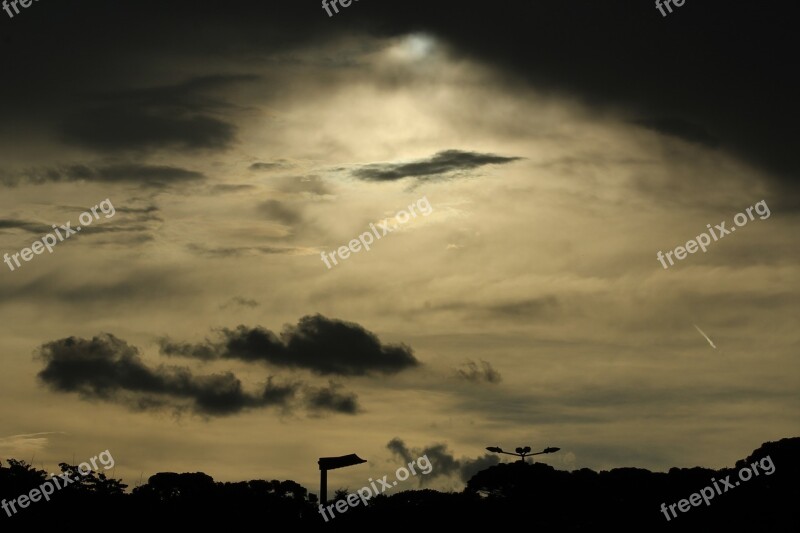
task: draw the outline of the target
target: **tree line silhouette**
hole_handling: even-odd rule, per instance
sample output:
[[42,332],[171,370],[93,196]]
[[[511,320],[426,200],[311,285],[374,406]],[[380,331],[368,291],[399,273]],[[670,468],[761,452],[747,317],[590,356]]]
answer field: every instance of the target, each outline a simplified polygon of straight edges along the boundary
[[[131,491],[120,481],[95,472],[80,476],[78,467],[61,462],[59,469],[77,481],[56,492],[49,500],[33,503],[10,517],[0,510],[0,526],[13,529],[70,520],[138,526],[165,524],[183,527],[216,524],[232,525],[305,526],[320,530],[364,530],[391,526],[494,527],[504,523],[540,527],[548,531],[585,531],[605,525],[661,531],[703,527],[715,531],[800,531],[800,509],[796,503],[800,495],[800,437],[766,443],[731,468],[673,468],[664,473],[637,468],[619,468],[598,472],[586,468],[569,472],[540,463],[502,463],[476,473],[462,492],[443,492],[427,489],[382,494],[369,501],[369,505],[351,508],[326,524],[320,516],[316,502],[305,487],[291,480],[216,482],[205,473],[158,473]],[[775,464],[774,474],[755,477],[733,490],[668,521],[659,509],[662,503],[673,503],[728,475],[736,480],[739,469],[768,456]],[[50,478],[49,474],[22,461],[9,459],[6,466],[0,463],[0,498],[13,501]],[[336,491],[335,500],[347,498],[347,488]]]

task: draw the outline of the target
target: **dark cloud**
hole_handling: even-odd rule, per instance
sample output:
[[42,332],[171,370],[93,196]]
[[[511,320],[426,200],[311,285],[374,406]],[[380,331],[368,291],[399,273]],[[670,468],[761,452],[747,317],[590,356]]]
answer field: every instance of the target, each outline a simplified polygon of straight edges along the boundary
[[178,84],[89,95],[83,109],[72,113],[63,123],[61,130],[64,141],[103,152],[152,150],[164,148],[182,150],[213,149],[220,150],[228,147],[234,142],[236,129],[232,124],[211,115],[215,112],[229,110],[232,106],[218,99],[207,96],[207,92],[216,90],[236,82],[256,80],[255,76],[223,76],[218,75],[192,79]]
[[[158,222],[163,222],[157,214],[159,208],[151,207],[145,208],[115,208],[116,217],[120,217],[119,213],[124,213],[126,217],[125,224],[107,224],[108,219],[102,214],[99,222],[90,226],[83,226],[81,236],[82,238],[95,237],[93,244],[105,244],[128,245],[133,242],[146,242],[154,239],[154,233]],[[40,237],[53,232],[52,224],[49,226],[36,222],[14,219],[0,219],[0,234],[5,230],[20,230]],[[56,206],[62,209],[72,210],[76,212],[75,220],[80,212],[89,212],[91,206],[86,207],[66,206]],[[102,234],[115,234],[115,239],[106,243],[102,242]],[[20,246],[29,246],[30,242],[18,245]]]
[[116,208],[117,212],[129,214],[144,220],[150,220],[163,221],[158,215],[160,208],[154,205],[139,208],[123,206]]
[[234,193],[254,190],[257,188],[253,185],[245,184],[220,184],[212,186],[211,190],[214,193]]
[[[144,207],[115,207],[114,224],[93,225],[84,229],[87,235],[100,234],[114,234],[115,240],[109,240],[108,243],[123,244],[134,242],[147,242],[153,240],[160,224],[164,222],[160,214],[160,208],[152,205]],[[81,207],[63,207],[77,211],[89,211],[91,206]],[[124,237],[119,233],[138,233],[123,241]],[[106,222],[107,218],[101,218],[100,222]]]
[[391,440],[387,444],[387,448],[393,453],[399,456],[406,463],[410,462],[416,458],[411,456],[411,452],[404,443],[401,439],[396,437]]
[[275,383],[274,376],[270,376],[268,379],[262,394],[262,398],[266,405],[273,405],[288,406],[297,394],[303,384],[297,382]]
[[559,308],[559,304],[557,298],[549,295],[544,297],[522,300],[499,304],[491,305],[485,307],[487,314],[502,317],[516,319],[528,319],[536,317],[544,317],[550,315]]
[[31,233],[40,235],[51,231],[50,227],[34,222],[15,219],[0,219],[0,230],[9,229],[19,229]]
[[117,234],[110,238],[102,239],[98,238],[93,244],[100,245],[104,245],[124,247],[130,248],[140,244],[144,244],[152,242],[156,240],[154,235],[141,233],[135,233],[137,234],[121,235]]
[[283,203],[276,200],[269,200],[258,205],[258,211],[267,217],[268,219],[277,221],[283,224],[291,226],[301,221],[301,216],[297,211],[289,207]]
[[253,308],[257,307],[259,304],[255,299],[249,299],[239,296],[233,298],[228,302],[220,306],[220,309],[225,309],[234,305]]
[[211,148],[224,149],[233,141],[235,129],[232,125],[217,119],[205,116],[181,117],[155,114],[150,116],[145,110],[106,107],[88,111],[76,116],[64,126],[64,139],[69,142],[93,148],[99,151],[107,151],[131,149],[153,149],[160,146],[186,149]]
[[265,171],[286,169],[292,167],[291,163],[284,159],[280,159],[273,162],[257,162],[250,165],[249,168],[252,171]]
[[102,334],[89,340],[75,337],[66,338],[44,344],[39,351],[39,357],[45,362],[45,367],[37,376],[52,389],[59,392],[76,392],[86,399],[98,399],[140,406],[161,406],[188,407],[199,414],[219,416],[233,414],[247,409],[279,404],[287,400],[288,394],[275,394],[276,389],[270,381],[262,396],[245,392],[239,379],[231,372],[196,376],[184,367],[160,367],[153,369],[143,363],[136,348],[110,334]]
[[[456,56],[482,61],[505,73],[508,88],[518,90],[515,80],[521,80],[549,94],[574,95],[590,106],[630,117],[690,117],[693,137],[697,131],[708,131],[732,153],[777,174],[787,182],[793,182],[799,170],[794,151],[798,139],[796,124],[800,115],[800,80],[786,69],[796,45],[790,14],[783,10],[754,10],[746,3],[729,4],[706,2],[684,12],[662,17],[651,3],[550,2],[500,3],[491,10],[465,10],[454,24],[451,17],[455,2],[446,1],[432,5],[412,0],[392,8],[395,31],[418,25],[448,43]],[[523,44],[516,37],[522,34],[531,35]],[[592,53],[586,54],[587,43],[591,43]],[[677,133],[675,124],[669,124],[671,132]],[[663,43],[669,43],[669,52],[664,52]],[[750,37],[744,40],[737,37],[745,33]],[[679,132],[688,133],[682,125]]]
[[387,448],[394,454],[398,456],[406,463],[426,455],[433,467],[431,473],[424,477],[419,478],[421,484],[427,478],[430,480],[437,477],[447,477],[459,473],[461,466],[460,462],[451,454],[447,450],[446,444],[435,444],[420,448],[410,449],[402,439],[396,437],[387,443]]
[[342,386],[339,384],[331,381],[327,387],[308,387],[305,394],[306,405],[310,411],[328,411],[346,414],[356,414],[361,411],[356,393],[341,392]]
[[[94,225],[90,227],[86,227],[86,234],[121,233],[128,233],[147,232],[153,229],[150,226],[137,224],[131,225],[128,224],[124,225],[106,225],[100,226]],[[148,240],[152,240],[152,236],[148,236]],[[84,237],[84,231],[80,234]]]
[[446,477],[460,472],[461,462],[448,452],[446,444],[434,444],[422,448],[422,450],[411,454],[417,457],[426,455],[433,466],[433,471],[428,475],[432,478],[441,476]]
[[499,303],[476,303],[472,301],[457,300],[441,301],[426,301],[422,304],[421,310],[454,313],[460,313],[464,315],[464,320],[484,321],[488,318],[495,318],[518,321],[535,318],[541,320],[552,319],[560,310],[561,305],[558,299],[552,296],[545,296],[526,299],[515,300]]
[[174,357],[187,357],[207,361],[217,359],[217,349],[209,343],[205,344],[175,343],[167,337],[159,339],[160,350],[162,355]]
[[252,328],[241,325],[233,330],[225,328],[221,330],[222,341],[196,344],[174,343],[166,339],[162,340],[161,348],[164,355],[180,355],[202,359],[223,358],[265,363],[293,368],[305,368],[320,374],[363,375],[374,372],[395,373],[419,365],[411,348],[405,345],[382,344],[377,336],[355,323],[331,319],[318,314],[301,318],[296,326],[287,325],[279,336],[261,326]]
[[456,150],[448,150],[437,153],[429,158],[405,163],[376,163],[363,166],[353,171],[353,175],[361,179],[371,181],[394,181],[408,177],[425,178],[442,175],[452,172],[470,170],[492,164],[506,164],[522,158],[516,157],[507,157],[489,154]]
[[475,459],[463,459],[461,462],[460,476],[462,481],[467,482],[477,473],[490,467],[500,463],[500,458],[495,454],[488,454],[488,453]]
[[489,362],[481,360],[480,367],[472,360],[463,365],[467,368],[461,368],[457,369],[457,374],[460,378],[473,383],[483,383],[496,384],[502,381],[500,373],[495,370]]
[[9,186],[14,186],[21,183],[34,184],[42,184],[50,182],[74,182],[78,181],[112,183],[132,183],[148,187],[161,188],[174,184],[185,182],[193,182],[205,180],[206,176],[202,173],[172,166],[160,166],[131,163],[96,167],[84,165],[72,165],[59,168],[43,169],[35,169],[21,174],[5,175],[0,179],[0,183]]
[[192,243],[186,246],[191,252],[208,257],[224,258],[245,256],[258,255],[276,255],[285,254],[289,255],[297,253],[299,249],[290,247],[250,246],[228,247],[229,246],[211,247],[203,244]]
[[[13,300],[30,302],[35,301],[50,309],[54,304],[66,305],[71,308],[80,304],[84,310],[94,306],[102,307],[103,312],[135,304],[153,304],[153,302],[170,302],[177,298],[188,297],[196,294],[196,287],[188,282],[185,272],[161,268],[143,268],[117,279],[105,279],[97,275],[88,280],[58,277],[51,275],[43,275],[27,283],[15,284],[0,284],[0,300],[7,301]],[[118,235],[113,238],[118,241]]]
[[[14,81],[0,85],[0,131],[12,136],[20,124],[31,125],[59,120],[68,140],[99,149],[226,147],[233,141],[233,126],[217,114],[225,110],[225,101],[206,96],[227,89],[240,77],[227,74],[176,82],[173,72],[185,64],[215,66],[243,58],[270,57],[285,61],[297,50],[326,49],[344,36],[363,39],[400,36],[422,32],[435,38],[455,60],[467,59],[491,66],[496,71],[494,82],[510,91],[526,91],[530,86],[547,95],[573,97],[599,110],[619,114],[627,120],[642,117],[681,117],[714,136],[727,150],[783,178],[774,189],[797,195],[794,178],[798,173],[796,147],[800,81],[786,65],[793,61],[796,47],[792,13],[785,6],[760,10],[747,3],[704,2],[663,18],[651,3],[545,2],[503,2],[486,9],[466,9],[456,0],[363,3],[347,13],[348,24],[332,24],[318,4],[301,2],[282,5],[280,10],[258,2],[240,3],[233,10],[218,2],[175,0],[166,8],[153,0],[108,2],[85,0],[78,5],[59,3],[5,25],[4,40],[16,52],[0,58],[4,79]],[[318,60],[328,68],[337,64],[325,51]],[[98,88],[88,96],[85,87]]]
[[676,137],[688,142],[702,145],[711,148],[716,148],[719,144],[719,140],[712,136],[703,126],[679,118],[661,117],[663,118],[642,119],[633,122],[637,124],[651,130],[667,135]]
[[[262,390],[250,393],[245,391],[240,380],[230,371],[208,375],[195,375],[187,367],[169,366],[148,367],[141,359],[137,348],[110,334],[102,334],[90,339],[70,337],[43,344],[36,355],[45,363],[38,375],[39,379],[54,391],[64,393],[77,393],[84,399],[119,403],[137,410],[173,409],[178,412],[189,411],[205,416],[228,416],[250,409],[276,407],[287,412],[294,408],[302,390],[302,405],[314,416],[327,412],[355,415],[361,411],[356,394],[344,391],[339,383],[332,382],[322,387],[307,386],[300,381],[278,381],[275,376],[269,376]],[[174,346],[175,353],[180,353],[186,346]]]
[[426,447],[410,449],[401,438],[394,438],[387,444],[387,448],[394,454],[398,456],[406,463],[426,455],[432,466],[431,474],[419,477],[420,484],[438,477],[448,477],[457,474],[461,480],[466,482],[479,471],[499,463],[499,458],[495,455],[486,454],[476,459],[467,458],[457,459],[447,449],[447,444],[434,444]]

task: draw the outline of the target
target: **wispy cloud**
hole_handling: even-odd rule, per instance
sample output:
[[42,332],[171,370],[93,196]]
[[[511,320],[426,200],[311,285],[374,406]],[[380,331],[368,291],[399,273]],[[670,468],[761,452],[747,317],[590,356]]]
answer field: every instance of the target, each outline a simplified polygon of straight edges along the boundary
[[34,454],[46,448],[49,443],[48,435],[67,434],[63,432],[40,432],[36,433],[14,435],[6,437],[0,437],[0,456],[16,458],[25,458],[30,454]]

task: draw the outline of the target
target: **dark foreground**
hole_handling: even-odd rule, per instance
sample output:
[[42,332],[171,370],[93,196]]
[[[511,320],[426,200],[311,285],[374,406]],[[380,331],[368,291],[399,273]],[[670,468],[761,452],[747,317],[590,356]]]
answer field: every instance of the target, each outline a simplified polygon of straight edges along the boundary
[[[31,503],[10,516],[0,509],[0,527],[9,531],[42,528],[75,521],[88,531],[118,525],[138,527],[157,525],[223,525],[227,527],[254,526],[268,529],[286,526],[317,530],[379,531],[403,526],[483,528],[504,527],[516,523],[549,531],[590,531],[606,525],[625,531],[762,531],[767,532],[800,531],[800,437],[765,444],[731,468],[717,471],[703,468],[672,469],[667,473],[653,473],[639,468],[622,468],[598,473],[587,469],[570,472],[556,470],[544,464],[513,463],[497,465],[476,474],[462,493],[442,493],[431,490],[409,491],[373,498],[365,508],[361,503],[326,523],[308,497],[308,490],[293,481],[253,481],[221,484],[202,473],[179,474],[162,473],[152,476],[146,484],[126,494],[124,485],[101,474],[78,476],[75,467],[62,463],[62,471],[81,479],[55,492],[49,500]],[[13,501],[49,479],[45,472],[11,459],[7,465],[0,465],[0,498]]]

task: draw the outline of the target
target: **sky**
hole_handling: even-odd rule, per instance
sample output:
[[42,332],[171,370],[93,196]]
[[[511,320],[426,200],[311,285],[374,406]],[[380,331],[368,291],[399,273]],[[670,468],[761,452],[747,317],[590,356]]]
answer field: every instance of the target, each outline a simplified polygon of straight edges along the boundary
[[[799,434],[798,225],[797,36],[784,7],[734,2],[688,2],[664,16],[649,2],[568,0],[482,3],[360,0],[330,16],[317,2],[40,1],[11,16],[0,10],[0,245],[7,256],[0,277],[3,369],[0,375],[0,459],[18,458],[53,472],[59,462],[80,462],[109,449],[115,460],[114,476],[135,487],[157,472],[205,472],[219,481],[290,478],[317,492],[317,458],[355,453],[369,462],[329,474],[329,486],[356,489],[425,453],[434,469],[397,487],[457,490],[478,470],[514,458],[488,453],[486,446],[561,448],[537,459],[564,470],[730,466],[764,442]],[[707,250],[675,250],[706,233]],[[50,234],[53,243],[22,252]]]

